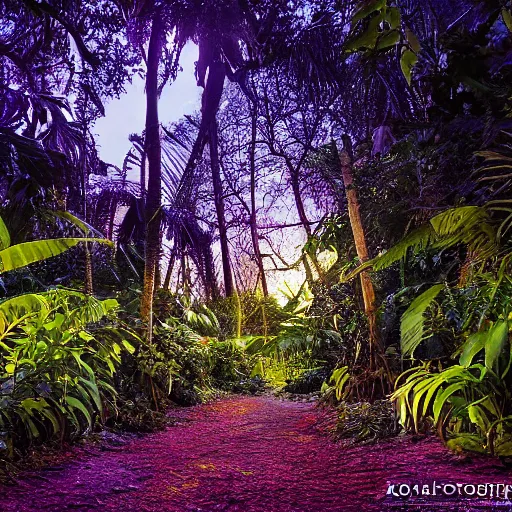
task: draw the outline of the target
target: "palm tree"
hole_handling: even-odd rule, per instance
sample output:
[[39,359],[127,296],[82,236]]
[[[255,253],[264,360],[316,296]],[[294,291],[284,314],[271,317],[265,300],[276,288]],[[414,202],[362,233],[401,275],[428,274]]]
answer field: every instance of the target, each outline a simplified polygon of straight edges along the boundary
[[[202,2],[189,0],[184,7],[182,2],[171,2],[169,9],[182,9],[183,15],[179,17],[187,28],[187,37],[199,45],[199,58],[196,71],[198,85],[204,88],[202,97],[201,120],[198,130],[198,134],[185,170],[186,175],[194,169],[207,141],[210,148],[210,161],[215,203],[220,239],[225,292],[228,296],[234,294],[234,288],[224,211],[222,180],[218,158],[218,141],[216,117],[223,90],[226,77],[238,83],[244,91],[248,93],[246,83],[248,71],[258,66],[262,58],[260,54],[272,32],[273,25],[282,13],[287,11],[287,2],[281,1],[263,6],[240,0],[227,0]],[[245,56],[240,49],[244,48]]]
[[148,324],[148,341],[151,341],[152,329],[152,306],[155,283],[155,278],[160,252],[161,196],[161,154],[160,131],[158,112],[158,73],[164,37],[164,28],[159,10],[155,10],[152,20],[151,33],[148,50],[146,84],[146,96],[147,100],[145,150],[148,163],[148,188],[146,196],[145,217],[146,228],[145,247],[145,262],[143,288],[140,311],[142,320]]

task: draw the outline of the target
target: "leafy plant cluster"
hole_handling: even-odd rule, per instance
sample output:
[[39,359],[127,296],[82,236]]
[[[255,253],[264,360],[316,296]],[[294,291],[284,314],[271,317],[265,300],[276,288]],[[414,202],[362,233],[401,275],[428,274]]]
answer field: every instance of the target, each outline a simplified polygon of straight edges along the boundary
[[0,304],[0,335],[2,365],[0,415],[2,434],[2,448],[9,457],[30,445],[50,439],[69,440],[93,429],[97,423],[103,423],[117,412],[117,393],[114,387],[114,376],[124,353],[134,353],[133,340],[137,338],[135,333],[117,321],[115,314],[119,304],[113,299],[99,300],[76,291],[57,288],[44,293],[23,295],[9,299]]
[[393,407],[389,400],[377,400],[373,402],[342,403],[336,408],[337,416],[337,421],[332,433],[334,438],[351,443],[365,444],[395,436],[400,432],[401,428],[397,421]]

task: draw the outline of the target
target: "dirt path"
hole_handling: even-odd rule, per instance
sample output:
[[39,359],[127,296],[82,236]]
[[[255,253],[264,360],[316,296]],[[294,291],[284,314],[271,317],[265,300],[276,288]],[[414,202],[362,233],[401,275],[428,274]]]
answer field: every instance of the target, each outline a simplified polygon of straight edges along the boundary
[[182,412],[184,421],[168,430],[133,441],[116,451],[93,451],[88,454],[80,454],[63,464],[25,475],[18,486],[0,489],[0,512],[53,511],[78,510],[136,512],[200,511],[287,512],[309,511],[313,512],[384,510],[383,499],[389,482],[445,480],[464,482],[512,482],[510,476],[494,460],[461,461],[445,451],[436,438],[414,443],[410,440],[398,439],[376,445],[346,449],[334,444],[314,428],[318,412],[311,403],[282,402],[268,397],[240,397],[188,409]]

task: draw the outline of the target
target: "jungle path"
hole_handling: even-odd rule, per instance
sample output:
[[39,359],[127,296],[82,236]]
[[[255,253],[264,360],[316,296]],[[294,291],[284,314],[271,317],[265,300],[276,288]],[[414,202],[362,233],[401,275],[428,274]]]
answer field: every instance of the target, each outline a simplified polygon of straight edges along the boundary
[[310,511],[314,512],[387,510],[382,502],[389,482],[427,481],[441,479],[463,482],[510,482],[510,474],[491,459],[461,460],[447,452],[436,438],[428,438],[415,443],[409,438],[399,438],[373,445],[345,448],[334,443],[315,428],[319,412],[312,403],[285,402],[269,397],[237,397],[178,411],[182,421],[162,432],[135,439],[118,448],[104,451],[97,449],[72,454],[66,462],[22,475],[17,485],[0,488],[0,512],[63,511],[169,512],[207,511],[274,512]]

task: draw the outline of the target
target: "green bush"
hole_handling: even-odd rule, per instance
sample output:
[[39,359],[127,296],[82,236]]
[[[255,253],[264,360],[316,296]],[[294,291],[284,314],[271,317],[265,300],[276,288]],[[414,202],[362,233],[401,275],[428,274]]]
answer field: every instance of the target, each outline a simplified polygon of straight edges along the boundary
[[95,422],[103,422],[108,416],[116,413],[116,392],[113,386],[113,378],[123,352],[133,352],[132,340],[137,337],[117,321],[115,312],[119,304],[114,299],[100,300],[72,290],[56,289],[44,293],[23,295],[9,299],[0,304],[0,366],[3,370],[0,376],[0,427],[2,431],[1,447],[12,457],[16,450],[22,450],[32,443],[59,436],[60,440],[72,439],[93,428]]
[[397,435],[400,431],[400,425],[399,425],[390,400],[377,400],[372,403],[365,402],[353,403],[342,403],[338,406],[337,411],[338,418],[335,429],[333,433],[336,439],[343,439],[353,443],[369,443]]

